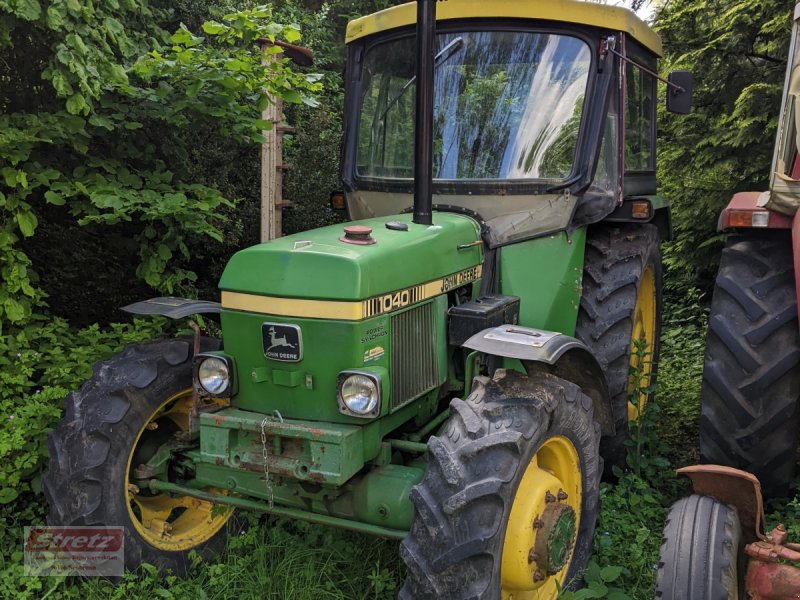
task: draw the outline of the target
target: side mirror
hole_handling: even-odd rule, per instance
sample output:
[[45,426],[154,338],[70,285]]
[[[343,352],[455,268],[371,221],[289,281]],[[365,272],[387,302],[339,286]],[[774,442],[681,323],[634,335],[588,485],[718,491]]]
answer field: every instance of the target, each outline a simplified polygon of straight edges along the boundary
[[692,101],[693,77],[691,72],[683,70],[669,72],[668,78],[667,99],[667,111],[678,114],[687,114],[691,111]]

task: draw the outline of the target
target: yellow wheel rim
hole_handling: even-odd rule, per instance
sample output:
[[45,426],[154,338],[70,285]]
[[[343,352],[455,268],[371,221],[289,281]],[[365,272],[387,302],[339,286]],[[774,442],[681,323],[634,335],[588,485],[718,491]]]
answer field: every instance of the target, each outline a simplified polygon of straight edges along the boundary
[[515,495],[506,529],[501,562],[501,587],[503,600],[555,599],[558,594],[557,585],[563,587],[576,541],[581,516],[582,480],[578,454],[572,442],[564,436],[554,436],[542,445],[528,465]]
[[[649,387],[651,383],[653,364],[652,360],[656,339],[657,306],[656,295],[655,277],[652,267],[648,266],[643,273],[640,284],[633,316],[633,327],[631,341],[631,347],[630,366],[638,376],[629,378],[627,393],[629,399],[628,406],[628,421],[637,421],[646,405],[648,394],[639,392],[637,404],[630,401],[636,390],[643,390]],[[639,353],[635,344],[637,340],[642,340],[644,345],[644,354]]]
[[[232,513],[231,509],[193,498],[162,493],[153,495],[145,490],[140,490],[130,483],[126,492],[128,513],[135,529],[148,544],[160,549],[170,551],[181,551],[193,548],[207,541],[225,526]],[[129,478],[135,466],[132,462],[137,449],[150,432],[156,432],[159,426],[169,425],[170,420],[181,431],[189,430],[189,415],[192,393],[190,389],[178,393],[161,404],[137,435],[128,459],[127,471]]]

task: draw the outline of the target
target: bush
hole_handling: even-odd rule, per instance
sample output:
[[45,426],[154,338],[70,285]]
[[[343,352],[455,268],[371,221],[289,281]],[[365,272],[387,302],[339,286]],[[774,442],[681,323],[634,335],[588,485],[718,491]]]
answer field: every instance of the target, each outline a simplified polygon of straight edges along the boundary
[[36,317],[30,324],[10,334],[0,337],[0,417],[4,425],[0,428],[0,505],[12,503],[20,495],[31,491],[32,479],[43,469],[47,456],[46,435],[58,422],[62,413],[62,399],[91,375],[92,364],[121,351],[126,344],[145,340],[158,336],[164,324],[163,320],[137,320],[130,324],[113,324],[107,329],[102,329],[97,325],[78,330],[71,329],[65,320]]

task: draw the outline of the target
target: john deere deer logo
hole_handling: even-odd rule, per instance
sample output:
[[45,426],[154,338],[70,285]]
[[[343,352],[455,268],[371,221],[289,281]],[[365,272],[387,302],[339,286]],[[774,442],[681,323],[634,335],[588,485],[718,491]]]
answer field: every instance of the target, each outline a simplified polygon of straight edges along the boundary
[[267,323],[262,323],[262,331],[263,349],[266,357],[273,360],[288,362],[298,362],[302,360],[302,334],[299,326],[291,324]]
[[271,345],[267,348],[267,352],[269,352],[276,348],[285,347],[296,350],[297,346],[288,342],[285,335],[282,337],[278,337],[273,326],[268,329]]

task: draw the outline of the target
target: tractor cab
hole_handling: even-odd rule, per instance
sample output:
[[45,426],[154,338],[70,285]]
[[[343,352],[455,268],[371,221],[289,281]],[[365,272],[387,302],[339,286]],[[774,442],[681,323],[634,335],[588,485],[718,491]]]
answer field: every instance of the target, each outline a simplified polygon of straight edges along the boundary
[[[625,199],[655,195],[656,58],[662,53],[660,39],[632,13],[624,9],[586,2],[549,0],[541,2],[451,0],[438,7],[434,65],[433,152],[433,207],[477,216],[485,226],[485,242],[494,247],[598,221],[622,206]],[[410,209],[413,203],[415,135],[415,5],[407,4],[353,21],[347,31],[348,52],[345,138],[342,176],[346,190],[349,215],[354,219],[386,216]],[[653,206],[646,206],[636,215],[646,221],[654,216]]]

